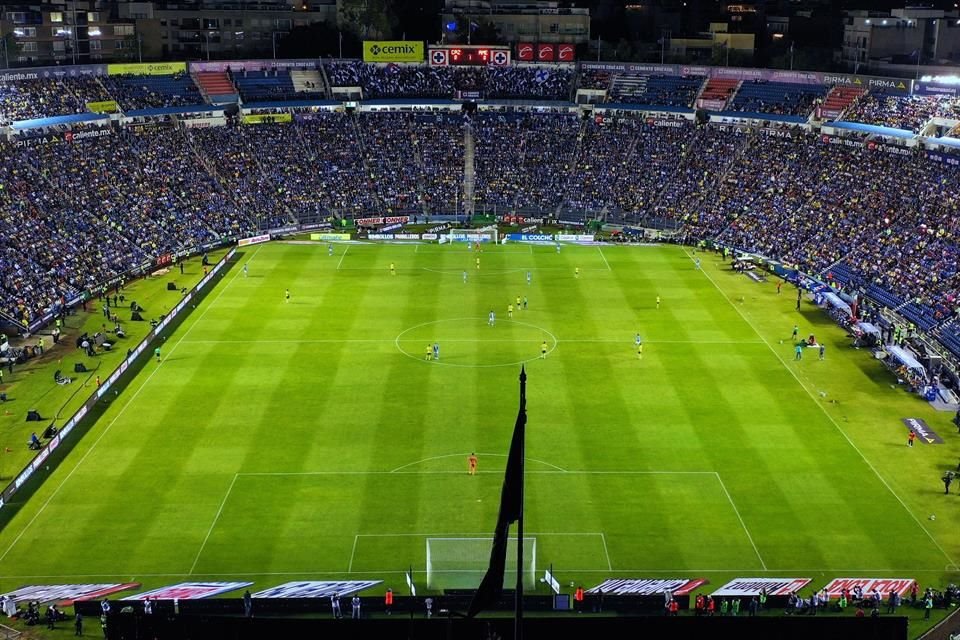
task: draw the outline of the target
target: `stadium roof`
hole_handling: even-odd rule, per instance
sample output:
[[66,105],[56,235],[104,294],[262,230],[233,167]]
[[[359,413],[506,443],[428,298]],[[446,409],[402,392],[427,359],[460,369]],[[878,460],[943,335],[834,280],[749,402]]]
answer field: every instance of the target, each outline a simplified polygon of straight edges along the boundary
[[48,127],[109,119],[109,115],[89,113],[75,114],[19,121],[12,124],[12,129],[28,129]]
[[343,105],[342,101],[334,100],[316,99],[312,100],[282,101],[262,102],[244,103],[244,109],[283,108],[316,107],[323,106],[325,107]]
[[829,122],[829,125],[834,127],[885,136],[903,138],[912,138],[916,135],[913,131],[882,126],[843,121]]
[[218,111],[223,110],[224,105],[198,105],[194,106],[160,107],[126,111],[123,114],[129,117],[144,117],[168,115],[187,113],[196,113]]

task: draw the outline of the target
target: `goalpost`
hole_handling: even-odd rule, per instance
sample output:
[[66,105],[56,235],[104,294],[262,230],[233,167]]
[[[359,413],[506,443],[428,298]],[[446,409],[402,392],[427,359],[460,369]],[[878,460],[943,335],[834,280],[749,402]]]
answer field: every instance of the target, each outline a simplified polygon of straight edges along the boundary
[[[492,537],[465,538],[461,537],[426,538],[426,580],[428,589],[473,588],[478,587],[489,565],[490,555],[493,541]],[[525,586],[536,586],[536,537],[523,537],[524,564],[522,575]],[[516,584],[517,574],[517,537],[509,537],[507,548],[504,587],[511,588]]]
[[440,243],[446,242],[450,243],[459,242],[473,243],[477,242],[498,244],[500,236],[496,226],[489,226],[478,229],[451,229],[444,235],[440,236]]

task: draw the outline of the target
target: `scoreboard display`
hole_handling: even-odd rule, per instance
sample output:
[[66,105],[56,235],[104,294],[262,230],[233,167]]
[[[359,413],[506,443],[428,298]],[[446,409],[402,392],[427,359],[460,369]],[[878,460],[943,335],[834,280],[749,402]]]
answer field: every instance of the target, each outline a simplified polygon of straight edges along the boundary
[[428,60],[432,66],[483,66],[487,65],[504,66],[510,63],[510,49],[506,47],[497,47],[478,45],[455,45],[447,46],[429,47]]

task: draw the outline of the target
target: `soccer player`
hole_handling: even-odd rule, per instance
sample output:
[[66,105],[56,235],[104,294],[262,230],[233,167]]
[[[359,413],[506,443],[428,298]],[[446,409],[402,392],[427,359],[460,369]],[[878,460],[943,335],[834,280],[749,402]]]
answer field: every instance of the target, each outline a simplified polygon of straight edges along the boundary
[[638,359],[642,359],[643,351],[643,344],[638,339],[638,342],[636,343]]
[[580,272],[580,271],[579,267],[576,267],[575,270],[575,278],[579,278]]
[[161,351],[159,346],[154,349],[154,354],[157,362],[159,363],[161,360]]
[[802,343],[797,343],[795,346],[795,360],[802,360],[803,351],[803,347]]
[[426,348],[425,356],[425,360],[432,360],[433,353],[433,349],[431,345],[428,344]]
[[525,311],[528,307],[528,301],[526,296],[524,296],[523,301],[523,308]]
[[658,309],[660,308],[661,300],[660,296],[658,294],[656,297],[656,308]]
[[913,444],[917,436],[915,431],[911,429],[908,436],[908,442],[907,444],[909,447],[913,447]]
[[247,277],[248,275],[248,263],[245,263],[243,267],[243,273],[244,277]]
[[795,325],[792,332],[791,339],[795,341],[798,337],[798,334],[799,330],[798,325]]
[[468,475],[476,475],[478,463],[478,459],[475,453],[471,453],[468,459]]
[[701,262],[699,257],[697,258],[695,258],[695,266],[698,271],[701,267]]
[[526,274],[526,279],[528,286],[531,284],[532,276],[530,271],[527,271]]
[[493,310],[490,310],[490,311],[488,315],[488,325],[490,326],[494,326],[495,324],[495,314]]
[[508,304],[508,308],[507,310],[508,314],[508,318],[512,319],[513,313],[513,304],[511,303],[512,304]]
[[521,310],[521,297],[518,295],[516,298],[516,307],[518,311]]
[[635,343],[636,345],[640,345],[642,342],[641,337],[639,333],[636,333],[635,336]]
[[440,358],[440,351],[439,344],[434,342],[433,347],[433,359],[435,360],[439,360]]
[[559,242],[557,242],[556,245],[556,252],[559,254],[561,251],[561,246]]
[[478,270],[480,269],[480,260],[478,256],[475,261],[477,271]]
[[289,303],[290,299],[290,292],[288,288],[286,289],[285,290],[285,302],[288,303]]
[[390,268],[391,275],[396,275],[395,268],[395,264],[392,262],[391,261],[389,269]]
[[548,346],[546,341],[544,340],[541,345],[541,354],[540,358],[545,359],[547,354]]
[[332,244],[328,244],[328,256],[333,256],[334,252],[334,250]]
[[824,360],[825,358],[825,346],[822,342],[819,346],[819,360]]
[[467,271],[465,269],[463,272],[463,283],[466,284],[468,279]]

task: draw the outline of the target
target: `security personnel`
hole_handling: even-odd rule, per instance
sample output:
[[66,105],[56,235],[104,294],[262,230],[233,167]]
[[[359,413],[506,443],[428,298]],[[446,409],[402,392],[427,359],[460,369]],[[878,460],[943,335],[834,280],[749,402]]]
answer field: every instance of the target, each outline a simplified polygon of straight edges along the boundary
[[583,611],[584,591],[582,586],[578,586],[575,592],[574,598],[575,604],[575,609],[579,612]]
[[392,611],[393,601],[393,594],[392,589],[387,589],[385,596],[385,608],[387,615],[391,615]]

